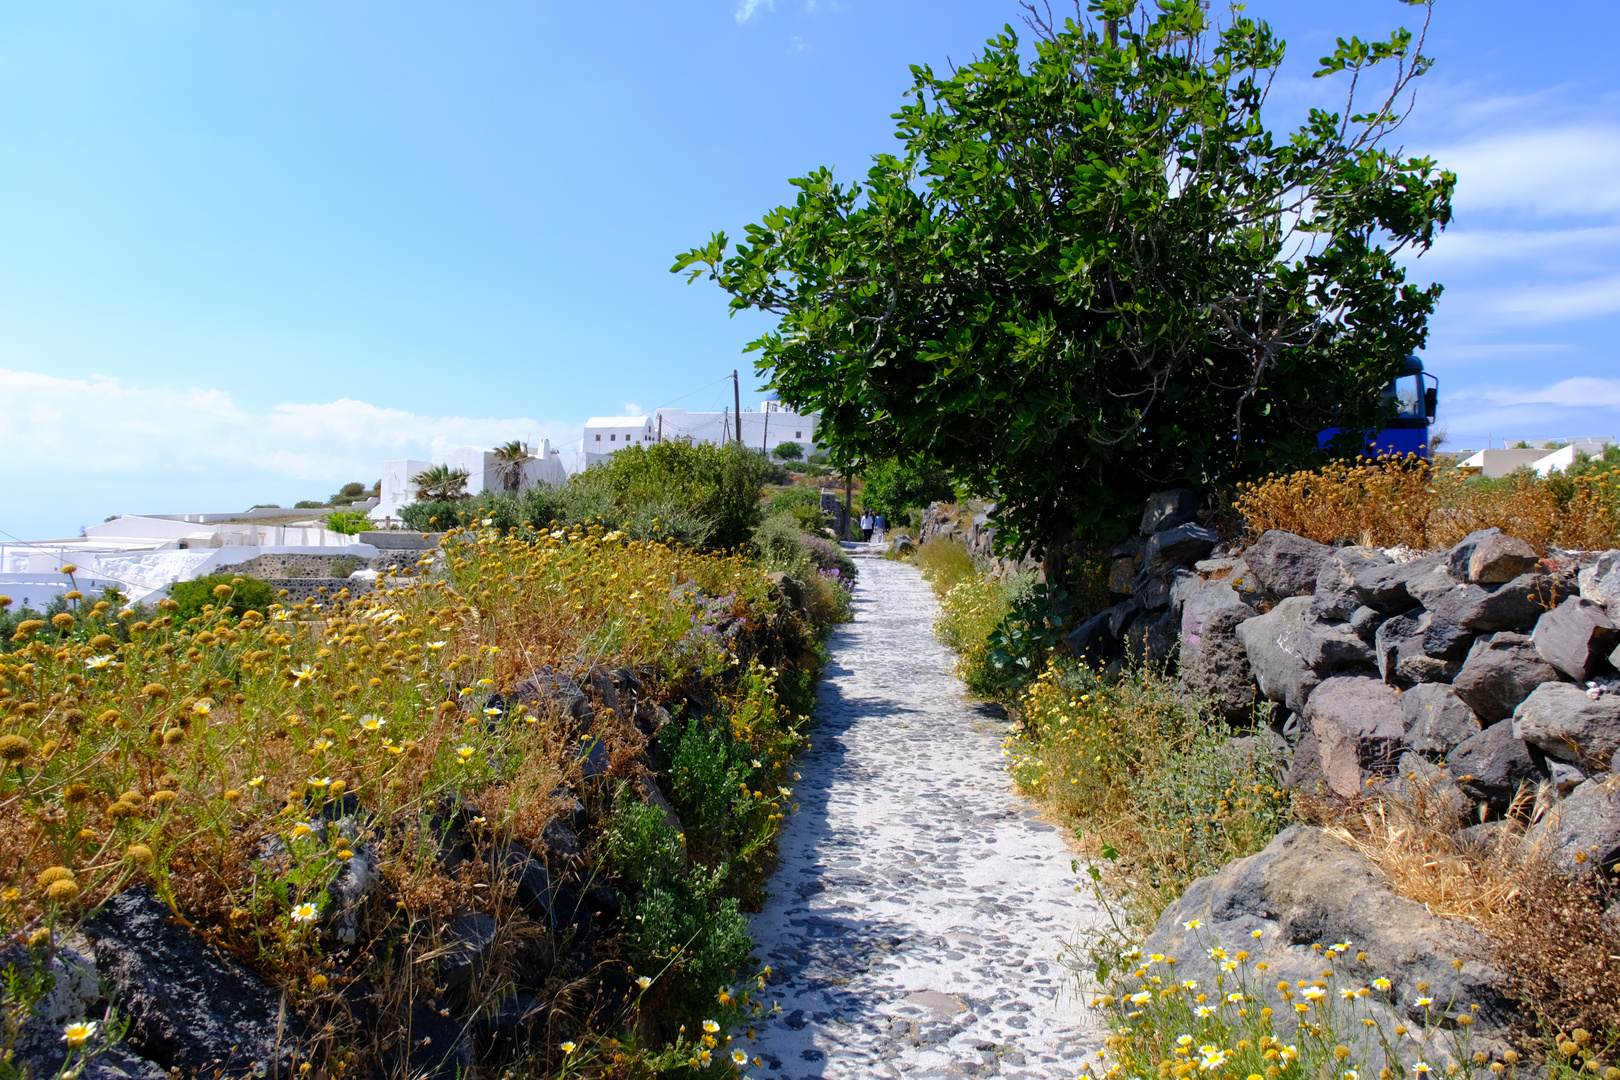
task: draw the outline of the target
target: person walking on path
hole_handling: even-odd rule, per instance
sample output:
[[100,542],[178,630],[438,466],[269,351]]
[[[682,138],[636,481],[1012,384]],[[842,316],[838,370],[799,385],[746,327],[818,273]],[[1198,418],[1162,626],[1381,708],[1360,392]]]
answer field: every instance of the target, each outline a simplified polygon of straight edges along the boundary
[[874,537],[876,541],[880,543],[884,540],[886,533],[886,519],[880,512],[874,516]]
[[873,531],[873,516],[870,511],[864,512],[859,520],[863,541],[870,542]]
[[810,740],[793,793],[800,809],[786,821],[766,904],[750,921],[767,985],[755,995],[769,1012],[730,1046],[761,1063],[745,1070],[755,1080],[974,1076],[1052,1080],[1075,1078],[1106,1035],[1078,997],[1078,983],[1059,957],[1079,932],[1105,922],[1058,831],[1011,790],[1000,750],[1009,722],[999,709],[970,701],[951,672],[952,657],[930,631],[937,606],[929,587],[912,566],[862,555],[854,597],[855,620],[834,630]]

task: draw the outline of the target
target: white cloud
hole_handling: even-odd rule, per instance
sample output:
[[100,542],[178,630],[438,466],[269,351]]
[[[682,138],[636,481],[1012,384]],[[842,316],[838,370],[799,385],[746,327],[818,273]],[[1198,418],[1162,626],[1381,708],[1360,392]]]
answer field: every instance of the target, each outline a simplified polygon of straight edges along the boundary
[[639,404],[627,402],[623,404],[624,415],[633,417],[640,416],[644,416],[645,412]]
[[1429,156],[1458,175],[1456,203],[1459,210],[1513,210],[1537,216],[1620,212],[1620,126],[1589,124],[1549,130],[1522,130],[1435,150]]
[[774,10],[774,0],[741,0],[734,16],[739,24],[747,22],[761,7]]
[[1614,436],[1620,433],[1620,379],[1579,376],[1537,388],[1491,386],[1466,388],[1449,394],[1442,387],[1441,420],[1454,447],[1480,447],[1520,439],[1564,439],[1582,436]]
[[1472,315],[1496,317],[1502,321],[1523,324],[1550,323],[1604,315],[1620,311],[1620,275],[1571,283],[1519,286],[1468,295],[1458,304]]
[[1597,227],[1532,231],[1453,228],[1447,231],[1430,250],[1414,261],[1426,267],[1450,267],[1511,262],[1517,264],[1532,261],[1567,271],[1576,264],[1606,268],[1613,265],[1620,250],[1620,226]]
[[199,476],[270,475],[320,482],[375,476],[383,459],[408,456],[424,457],[456,445],[492,445],[515,438],[552,438],[554,446],[578,437],[579,425],[529,419],[426,416],[345,398],[323,403],[286,403],[260,413],[238,406],[229,394],[216,390],[137,387],[106,378],[83,380],[0,368],[0,399],[8,403],[0,415],[0,442],[8,447],[8,462],[15,468],[64,472],[79,476],[114,473],[187,473]]
[[1527,404],[1547,404],[1569,407],[1620,407],[1620,379],[1589,377],[1573,377],[1536,390],[1494,389],[1473,390],[1472,394],[1498,405]]

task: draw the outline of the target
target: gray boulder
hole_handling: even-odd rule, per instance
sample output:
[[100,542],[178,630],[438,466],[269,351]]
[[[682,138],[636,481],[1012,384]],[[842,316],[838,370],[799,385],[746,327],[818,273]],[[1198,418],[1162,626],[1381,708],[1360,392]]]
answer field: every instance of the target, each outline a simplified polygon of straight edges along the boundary
[[1424,577],[1443,564],[1444,555],[1423,556],[1404,563],[1391,562],[1385,565],[1370,566],[1355,574],[1356,586],[1363,604],[1387,613],[1396,614],[1410,609],[1418,604],[1418,600],[1409,593],[1406,586],[1408,581]]
[[1183,612],[1180,663],[1181,685],[1186,691],[1212,700],[1225,717],[1235,721],[1245,719],[1252,713],[1256,698],[1255,681],[1251,675],[1246,651],[1237,633],[1238,626],[1255,616],[1254,610],[1246,605],[1234,603],[1211,612],[1199,614],[1197,624],[1190,627],[1191,607]]
[[1214,530],[1195,524],[1187,523],[1157,532],[1149,538],[1145,552],[1146,561],[1151,565],[1168,566],[1189,564],[1207,556],[1219,540],[1218,535]]
[[[1437,659],[1460,662],[1465,659],[1471,646],[1477,635],[1458,621],[1444,600],[1428,611],[1428,625],[1424,628],[1422,649],[1425,654]],[[1450,591],[1457,592],[1478,588],[1477,586],[1461,585]]]
[[1173,611],[1165,611],[1154,616],[1144,615],[1133,622],[1123,637],[1126,654],[1134,664],[1163,664],[1173,659],[1179,644],[1180,620]]
[[1468,631],[1482,633],[1507,630],[1528,631],[1545,611],[1549,602],[1557,595],[1557,582],[1547,574],[1525,574],[1501,586],[1486,587],[1470,584],[1459,585],[1437,596],[1426,605],[1433,614]]
[[172,920],[170,910],[147,885],[139,885],[111,898],[84,926],[92,942],[97,968],[111,986],[113,999],[130,1022],[128,1037],[132,1048],[161,1067],[188,1074],[242,1077],[277,1073],[288,1075],[291,1067],[290,1048],[299,1045],[304,1033],[294,1015],[284,1017],[285,1029],[278,1032],[279,993],[253,973],[220,954]]
[[1543,683],[1561,681],[1560,673],[1543,659],[1525,634],[1501,632],[1476,640],[1452,685],[1455,694],[1487,725],[1511,718],[1515,708]]
[[1443,758],[1459,745],[1480,732],[1480,721],[1449,685],[1438,683],[1425,683],[1413,687],[1400,696],[1404,720],[1403,743],[1413,751]]
[[1327,545],[1281,530],[1267,530],[1244,553],[1244,559],[1259,585],[1272,597],[1280,598],[1313,593],[1319,573],[1333,550]]
[[1534,549],[1525,541],[1505,534],[1498,528],[1493,527],[1472,533],[1452,548],[1447,554],[1447,569],[1455,580],[1477,584],[1493,584],[1504,583],[1533,570],[1539,561]]
[[1145,535],[1151,535],[1182,524],[1195,521],[1199,505],[1199,499],[1196,493],[1188,489],[1178,488],[1152,494],[1147,499],[1140,525],[1140,532]]
[[1363,641],[1372,646],[1376,640],[1377,629],[1390,617],[1372,608],[1364,606],[1355,609],[1348,618],[1352,628]]
[[1562,800],[1552,805],[1541,819],[1531,827],[1526,836],[1527,846],[1545,851],[1557,867],[1572,875],[1582,875],[1612,869],[1620,859],[1620,785],[1587,780]]
[[1571,597],[1542,615],[1536,624],[1532,639],[1537,650],[1547,662],[1577,682],[1585,682],[1608,667],[1608,656],[1620,643],[1620,631],[1599,605],[1582,597]]
[[1577,764],[1586,763],[1601,769],[1620,748],[1620,694],[1604,694],[1593,698],[1583,688],[1567,683],[1558,682],[1541,684],[1514,710],[1512,726],[1515,736],[1538,747],[1549,756]]
[[1534,787],[1544,775],[1525,742],[1514,736],[1511,724],[1494,724],[1460,744],[1447,758],[1448,769],[1462,790],[1471,797],[1487,804],[1500,813],[1505,811],[1525,784]]
[[1362,790],[1366,778],[1392,775],[1398,760],[1405,728],[1405,718],[1399,693],[1376,678],[1364,676],[1336,676],[1323,681],[1310,695],[1302,715],[1302,740],[1288,779],[1289,787],[1308,791],[1319,785],[1340,798],[1352,798]]
[[1320,618],[1349,620],[1363,604],[1355,582],[1357,573],[1392,564],[1392,560],[1375,548],[1352,546],[1333,550],[1323,562],[1314,585],[1313,593],[1314,599],[1313,610]]
[[1270,700],[1283,702],[1289,710],[1300,711],[1321,679],[1300,655],[1305,620],[1309,614],[1312,598],[1302,596],[1285,599],[1269,612],[1244,621],[1237,627],[1237,635],[1247,655],[1252,672],[1263,696]]
[[[1293,826],[1278,834],[1261,853],[1232,862],[1213,875],[1196,880],[1164,912],[1142,947],[1142,954],[1175,957],[1174,979],[1192,979],[1212,994],[1230,989],[1230,979],[1207,949],[1246,950],[1254,962],[1265,962],[1264,982],[1317,980],[1325,967],[1321,949],[1348,942],[1351,955],[1366,953],[1354,976],[1361,986],[1383,977],[1393,984],[1387,999],[1379,995],[1357,1003],[1389,1030],[1397,1021],[1411,1025],[1416,1040],[1409,1047],[1432,1062],[1443,1060],[1446,1035],[1412,1000],[1427,995],[1464,1013],[1477,1005],[1472,1032],[1475,1048],[1499,1054],[1520,1014],[1505,974],[1479,961],[1485,942],[1466,924],[1430,914],[1422,904],[1396,895],[1385,879],[1355,851],[1320,828]],[[1293,1035],[1293,1011],[1280,1009],[1275,1021],[1285,1039]],[[1375,1044],[1361,1048],[1379,1057],[1367,1059],[1367,1068],[1375,1069],[1383,1060]]]
[[1432,620],[1431,613],[1424,611],[1389,618],[1378,627],[1374,641],[1375,658],[1381,676],[1390,684],[1404,688],[1427,682],[1446,682],[1452,679],[1460,667],[1460,661],[1450,661],[1429,655],[1426,649],[1426,639]]
[[1201,628],[1208,616],[1214,612],[1240,603],[1237,594],[1225,579],[1208,579],[1199,574],[1178,570],[1171,585],[1170,610],[1180,613],[1181,623],[1181,654],[1183,663],[1201,647]]
[[1408,579],[1405,584],[1408,594],[1426,608],[1432,609],[1437,601],[1448,593],[1460,587],[1443,566],[1436,566],[1426,572]]
[[1578,580],[1581,597],[1604,607],[1611,616],[1620,615],[1620,550],[1612,549],[1597,556],[1593,563],[1579,571]]
[[1124,654],[1120,637],[1109,628],[1114,620],[1114,609],[1108,609],[1082,623],[1065,637],[1065,644],[1073,655],[1082,662],[1099,670]]

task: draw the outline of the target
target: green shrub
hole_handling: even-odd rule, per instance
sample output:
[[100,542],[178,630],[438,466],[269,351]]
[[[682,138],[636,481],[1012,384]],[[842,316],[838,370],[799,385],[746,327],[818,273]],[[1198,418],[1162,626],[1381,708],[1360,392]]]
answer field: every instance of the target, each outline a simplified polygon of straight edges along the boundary
[[294,504],[294,509],[303,509],[324,508],[327,504],[319,501],[309,500],[302,500]]
[[783,441],[773,451],[773,456],[782,461],[799,461],[803,459],[804,455],[802,447],[799,443],[791,441]]
[[953,488],[944,471],[935,467],[890,459],[876,463],[865,471],[861,505],[873,513],[882,514],[889,523],[898,523],[912,509],[926,506],[932,501],[952,499]]
[[942,595],[948,592],[959,583],[979,575],[981,571],[969,549],[962,542],[948,537],[933,536],[918,548],[914,561],[925,579],[929,581],[936,593]]
[[1016,702],[1020,723],[1008,742],[1010,770],[1017,785],[1075,828],[1077,836],[1118,851],[1133,914],[1150,921],[1195,878],[1262,849],[1288,822],[1288,803],[1275,778],[1281,762],[1258,738],[1252,750],[1240,752],[1226,748],[1229,731],[1200,701],[1182,695],[1177,679],[1154,665],[1132,670],[1111,684],[1087,667],[1067,658],[1052,661]]
[[460,501],[439,500],[412,503],[400,509],[400,519],[409,529],[419,532],[442,531],[462,524]]
[[360,482],[353,482],[343,485],[339,492],[330,497],[328,505],[345,504],[365,497],[367,492],[366,486]]
[[999,692],[1000,680],[988,665],[990,635],[1006,617],[1012,606],[1007,586],[985,576],[971,575],[958,581],[942,596],[934,627],[936,635],[941,642],[959,653],[955,672],[974,694],[993,698]]
[[[269,583],[260,579],[226,573],[222,573],[173,584],[169,590],[169,596],[180,606],[174,613],[177,622],[183,623],[189,618],[200,615],[204,606],[213,605],[217,608],[229,605],[237,616],[251,610],[265,616],[276,599]],[[221,598],[214,593],[218,586],[228,586],[233,590],[227,597]]]
[[339,510],[325,516],[324,525],[328,530],[346,535],[356,535],[362,532],[369,531],[373,528],[369,515],[363,511]]
[[355,556],[343,555],[334,559],[330,568],[330,576],[334,579],[345,579],[359,569],[361,560]]

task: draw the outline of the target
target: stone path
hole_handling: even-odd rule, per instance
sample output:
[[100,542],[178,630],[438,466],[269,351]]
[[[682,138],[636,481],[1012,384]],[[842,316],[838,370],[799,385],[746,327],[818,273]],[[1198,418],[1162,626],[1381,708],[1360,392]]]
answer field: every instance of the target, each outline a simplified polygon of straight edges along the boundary
[[973,703],[949,671],[954,658],[931,634],[936,605],[926,582],[908,565],[863,558],[854,621],[834,632],[811,741],[796,789],[800,810],[787,821],[770,903],[752,922],[761,957],[772,968],[764,1004],[780,1003],[781,1012],[732,1045],[764,1061],[744,1071],[756,1078],[999,1076],[1072,1079],[1102,1038],[1058,957],[1079,927],[1100,917],[1071,867],[1072,856],[1053,826],[1011,790],[999,748],[1007,726],[999,708]]

